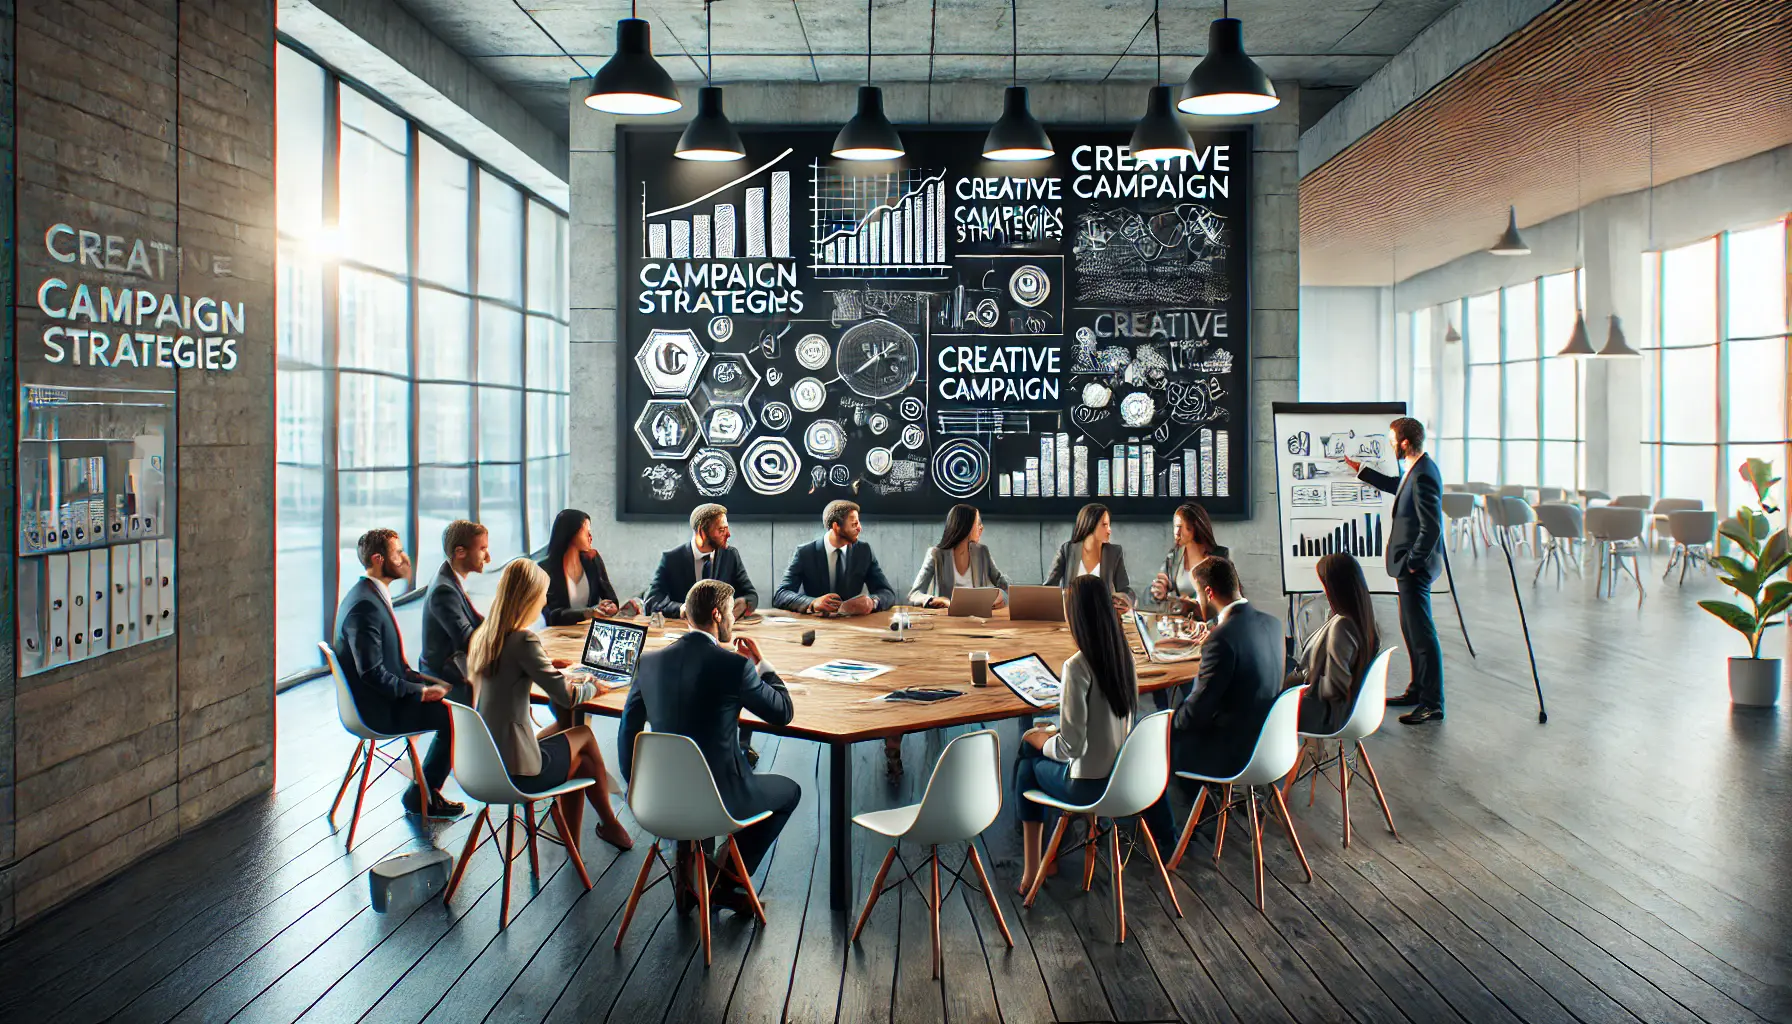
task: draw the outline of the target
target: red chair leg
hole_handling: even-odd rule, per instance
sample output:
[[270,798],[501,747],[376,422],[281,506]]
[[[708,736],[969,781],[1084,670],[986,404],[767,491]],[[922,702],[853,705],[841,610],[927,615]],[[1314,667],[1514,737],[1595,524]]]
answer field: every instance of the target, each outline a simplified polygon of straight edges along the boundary
[[1179,866],[1197,827],[1207,795],[1207,786],[1203,783],[1198,791],[1196,800],[1179,838],[1177,845],[1167,866],[1168,870],[1173,871]]
[[1067,815],[1061,814],[1055,827],[1051,839],[1040,864],[1039,870],[1023,902],[1023,907],[1031,907],[1034,902],[1048,870],[1054,862],[1069,820]]
[[374,745],[372,741],[368,741],[357,797],[353,809],[345,849],[352,850],[355,835],[369,780],[374,754]]
[[726,841],[727,852],[753,907],[755,916],[761,926],[767,924],[762,902],[758,896],[749,872],[745,868],[744,861],[731,834]]
[[857,942],[861,933],[867,922],[872,911],[882,892],[884,882],[890,867],[897,854],[896,846],[892,846],[887,852],[868,893],[865,905],[849,940],[849,944]]
[[575,867],[585,890],[589,891],[594,886],[584,863],[576,840],[568,826],[557,800],[549,799],[549,809],[562,843]]
[[483,831],[489,816],[489,807],[483,807],[474,823],[473,828],[463,849],[460,860],[455,868],[448,885],[444,891],[444,904],[448,903],[457,889],[471,857],[482,841]]
[[343,781],[327,816],[327,820],[333,827],[334,823],[334,816],[337,811],[344,796],[352,781],[356,768],[360,762],[366,740],[358,742],[356,747],[349,760]]
[[931,884],[931,897],[929,903],[933,977],[937,979],[941,973],[941,937],[940,930],[941,894],[938,849],[935,845],[930,850]]
[[[659,854],[659,842],[656,838],[644,858],[642,865],[628,899],[623,917],[612,949],[619,950],[637,908],[641,896],[646,884],[647,877]],[[564,820],[562,816],[562,826],[564,830]]]
[[1007,945],[1012,948],[1014,944],[1011,934],[993,888],[972,840],[968,850],[968,859],[975,870],[997,923]]
[[501,903],[501,929],[507,928],[510,902],[513,863],[516,852],[515,845],[515,822],[514,806],[507,805],[507,823],[505,833],[505,841],[503,875],[503,889]]
[[693,863],[696,876],[695,886],[698,898],[699,920],[700,931],[706,969],[711,963],[710,882],[706,855],[700,842],[693,842]]

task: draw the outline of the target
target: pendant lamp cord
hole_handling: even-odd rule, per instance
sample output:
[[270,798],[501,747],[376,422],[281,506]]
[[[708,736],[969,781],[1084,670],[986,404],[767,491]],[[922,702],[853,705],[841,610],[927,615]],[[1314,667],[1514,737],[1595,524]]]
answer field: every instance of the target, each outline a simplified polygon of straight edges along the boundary
[[871,67],[872,61],[872,0],[867,0],[867,47],[866,70],[866,85],[870,85],[872,81]]
[[705,46],[706,50],[706,58],[705,81],[706,85],[713,85],[713,21],[712,8],[713,0],[704,0],[704,6],[706,26]]
[[1017,6],[1018,0],[1011,0],[1011,31],[1012,35],[1011,56],[1011,86],[1018,85],[1018,11]]
[[1154,5],[1152,18],[1154,31],[1155,73],[1154,85],[1162,84],[1161,61],[1161,35],[1160,0],[1154,0]]

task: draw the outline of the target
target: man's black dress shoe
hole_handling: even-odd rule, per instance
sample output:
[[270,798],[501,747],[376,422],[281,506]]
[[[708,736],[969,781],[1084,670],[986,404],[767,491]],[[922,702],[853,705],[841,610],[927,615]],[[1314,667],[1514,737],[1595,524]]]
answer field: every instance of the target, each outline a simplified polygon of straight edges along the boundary
[[1386,699],[1386,707],[1412,707],[1422,705],[1422,700],[1410,690],[1397,696]]
[[1445,716],[1444,709],[1421,704],[1412,711],[1398,717],[1401,723],[1411,725],[1444,720]]
[[[430,818],[454,819],[464,814],[465,810],[464,804],[447,800],[439,793],[432,793],[429,800],[428,811],[424,816]],[[420,814],[418,788],[414,785],[403,795],[402,804],[407,813]]]

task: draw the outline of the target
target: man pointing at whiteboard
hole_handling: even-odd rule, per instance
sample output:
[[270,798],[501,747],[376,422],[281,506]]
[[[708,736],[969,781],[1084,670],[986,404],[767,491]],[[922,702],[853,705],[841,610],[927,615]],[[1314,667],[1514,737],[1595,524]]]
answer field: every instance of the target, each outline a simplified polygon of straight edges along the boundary
[[1411,681],[1405,693],[1387,700],[1388,706],[1413,708],[1398,719],[1408,725],[1443,720],[1444,706],[1441,648],[1431,610],[1430,589],[1442,565],[1441,541],[1443,520],[1441,474],[1434,461],[1424,454],[1424,429],[1418,420],[1403,416],[1390,423],[1390,436],[1404,469],[1399,477],[1390,477],[1346,457],[1342,460],[1366,483],[1395,495],[1392,522],[1386,550],[1386,570],[1397,583],[1401,627],[1411,664]]

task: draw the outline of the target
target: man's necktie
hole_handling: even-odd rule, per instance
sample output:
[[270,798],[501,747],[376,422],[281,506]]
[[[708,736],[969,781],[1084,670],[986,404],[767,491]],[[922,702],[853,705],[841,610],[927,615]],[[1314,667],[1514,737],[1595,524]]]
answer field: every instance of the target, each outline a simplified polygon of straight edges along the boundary
[[831,589],[837,594],[843,582],[843,548],[833,550],[833,577],[830,583]]
[[713,553],[707,553],[702,556],[700,578],[704,580],[708,580],[712,578],[711,573]]

